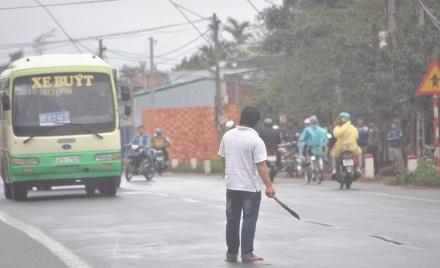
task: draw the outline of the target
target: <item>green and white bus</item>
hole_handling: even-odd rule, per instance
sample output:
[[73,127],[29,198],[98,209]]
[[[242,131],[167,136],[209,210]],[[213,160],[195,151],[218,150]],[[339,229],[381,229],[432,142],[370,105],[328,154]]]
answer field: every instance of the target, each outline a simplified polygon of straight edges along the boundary
[[61,55],[47,55],[27,57],[13,62],[8,69],[0,75],[0,92],[1,96],[0,119],[0,168],[6,198],[17,200],[26,199],[28,191],[34,187],[47,189],[54,186],[84,184],[88,195],[94,194],[96,190],[105,195],[115,195],[121,173],[121,148],[116,83],[112,68],[97,56],[80,54],[63,54]]

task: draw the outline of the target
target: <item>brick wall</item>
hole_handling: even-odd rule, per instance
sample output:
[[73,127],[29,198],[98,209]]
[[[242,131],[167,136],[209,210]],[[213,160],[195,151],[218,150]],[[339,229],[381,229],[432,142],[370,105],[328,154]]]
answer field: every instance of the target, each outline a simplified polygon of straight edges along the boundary
[[[148,133],[154,133],[155,128],[161,128],[165,134],[171,139],[171,145],[169,149],[170,158],[177,158],[180,163],[188,163],[193,156],[200,160],[209,159],[217,154],[218,148],[218,140],[214,120],[213,107],[190,107],[188,108],[156,109],[147,109],[143,111],[143,124],[146,126]],[[228,118],[237,122],[239,117],[238,110],[235,106],[229,106],[226,111]]]

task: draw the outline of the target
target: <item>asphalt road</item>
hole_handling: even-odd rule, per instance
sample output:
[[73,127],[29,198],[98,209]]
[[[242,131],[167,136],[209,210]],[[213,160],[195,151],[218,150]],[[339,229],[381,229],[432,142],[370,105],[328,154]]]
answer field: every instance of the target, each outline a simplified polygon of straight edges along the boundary
[[229,264],[224,262],[225,191],[222,179],[214,176],[166,175],[147,182],[139,176],[129,183],[124,183],[116,198],[102,197],[87,198],[83,189],[58,189],[50,191],[31,192],[29,201],[15,202],[0,198],[0,268],[33,267],[164,267],[168,268],[221,267],[371,267],[440,267],[440,190],[434,190],[391,187],[373,183],[354,183],[351,191],[341,191],[335,182],[328,181],[320,185],[306,185],[302,180],[278,179],[275,184],[278,197],[302,217],[302,221],[297,221],[272,200],[263,198],[257,230],[255,252],[266,260],[255,265]]

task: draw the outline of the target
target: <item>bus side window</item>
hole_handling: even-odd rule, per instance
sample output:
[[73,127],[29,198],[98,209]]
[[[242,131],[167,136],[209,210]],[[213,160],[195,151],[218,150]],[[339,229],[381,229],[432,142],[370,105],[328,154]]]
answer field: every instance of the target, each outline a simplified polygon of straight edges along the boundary
[[[0,96],[3,96],[3,94],[7,94],[8,90],[8,80],[1,80],[0,83]],[[0,104],[0,120],[6,120],[6,112],[3,110],[3,106],[1,101]]]
[[[0,80],[0,96],[2,96],[3,95],[5,91],[4,86],[5,82],[4,84],[4,80]],[[0,101],[0,120],[4,120],[4,116],[3,107],[2,103]]]

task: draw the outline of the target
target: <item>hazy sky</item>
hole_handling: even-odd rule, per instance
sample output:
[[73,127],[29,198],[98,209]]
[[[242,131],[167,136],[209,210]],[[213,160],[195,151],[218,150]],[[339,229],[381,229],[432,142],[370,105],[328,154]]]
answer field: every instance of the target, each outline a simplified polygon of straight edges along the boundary
[[[113,2],[54,7],[49,8],[72,37],[77,38],[102,34],[120,32],[186,22],[186,20],[168,0],[123,0],[117,2]],[[42,8],[32,8],[30,9],[8,10],[0,10],[0,62],[4,63],[7,59],[8,54],[11,50],[1,49],[3,44],[30,42],[41,33],[46,32],[53,28],[57,30],[52,40],[66,39],[66,37]],[[153,36],[157,41],[155,48],[155,55],[164,54],[180,47],[199,36],[197,32],[189,25],[173,28],[114,39],[104,39],[104,45],[110,49],[131,52],[148,56],[149,52],[148,37]],[[224,23],[228,17],[233,17],[241,21],[245,20],[255,22],[257,11],[245,0],[173,0],[177,3],[207,18],[215,12]],[[169,69],[181,59],[203,44],[204,40],[202,39],[176,52],[156,59],[159,69]],[[107,61],[111,64],[118,67],[125,63],[134,65],[140,56],[124,53],[107,51]],[[22,6],[35,5],[34,0],[0,0],[0,7]],[[75,52],[75,48],[67,43],[49,46],[46,53]],[[262,10],[272,2],[278,4],[282,0],[251,0],[258,10]],[[98,40],[90,40],[81,43],[93,50],[97,50]],[[40,0],[45,4],[63,3],[85,0]],[[206,31],[208,22],[202,22],[197,24],[201,31]],[[24,48],[28,55],[36,53],[30,48]],[[193,20],[199,19],[194,14],[186,13]]]

